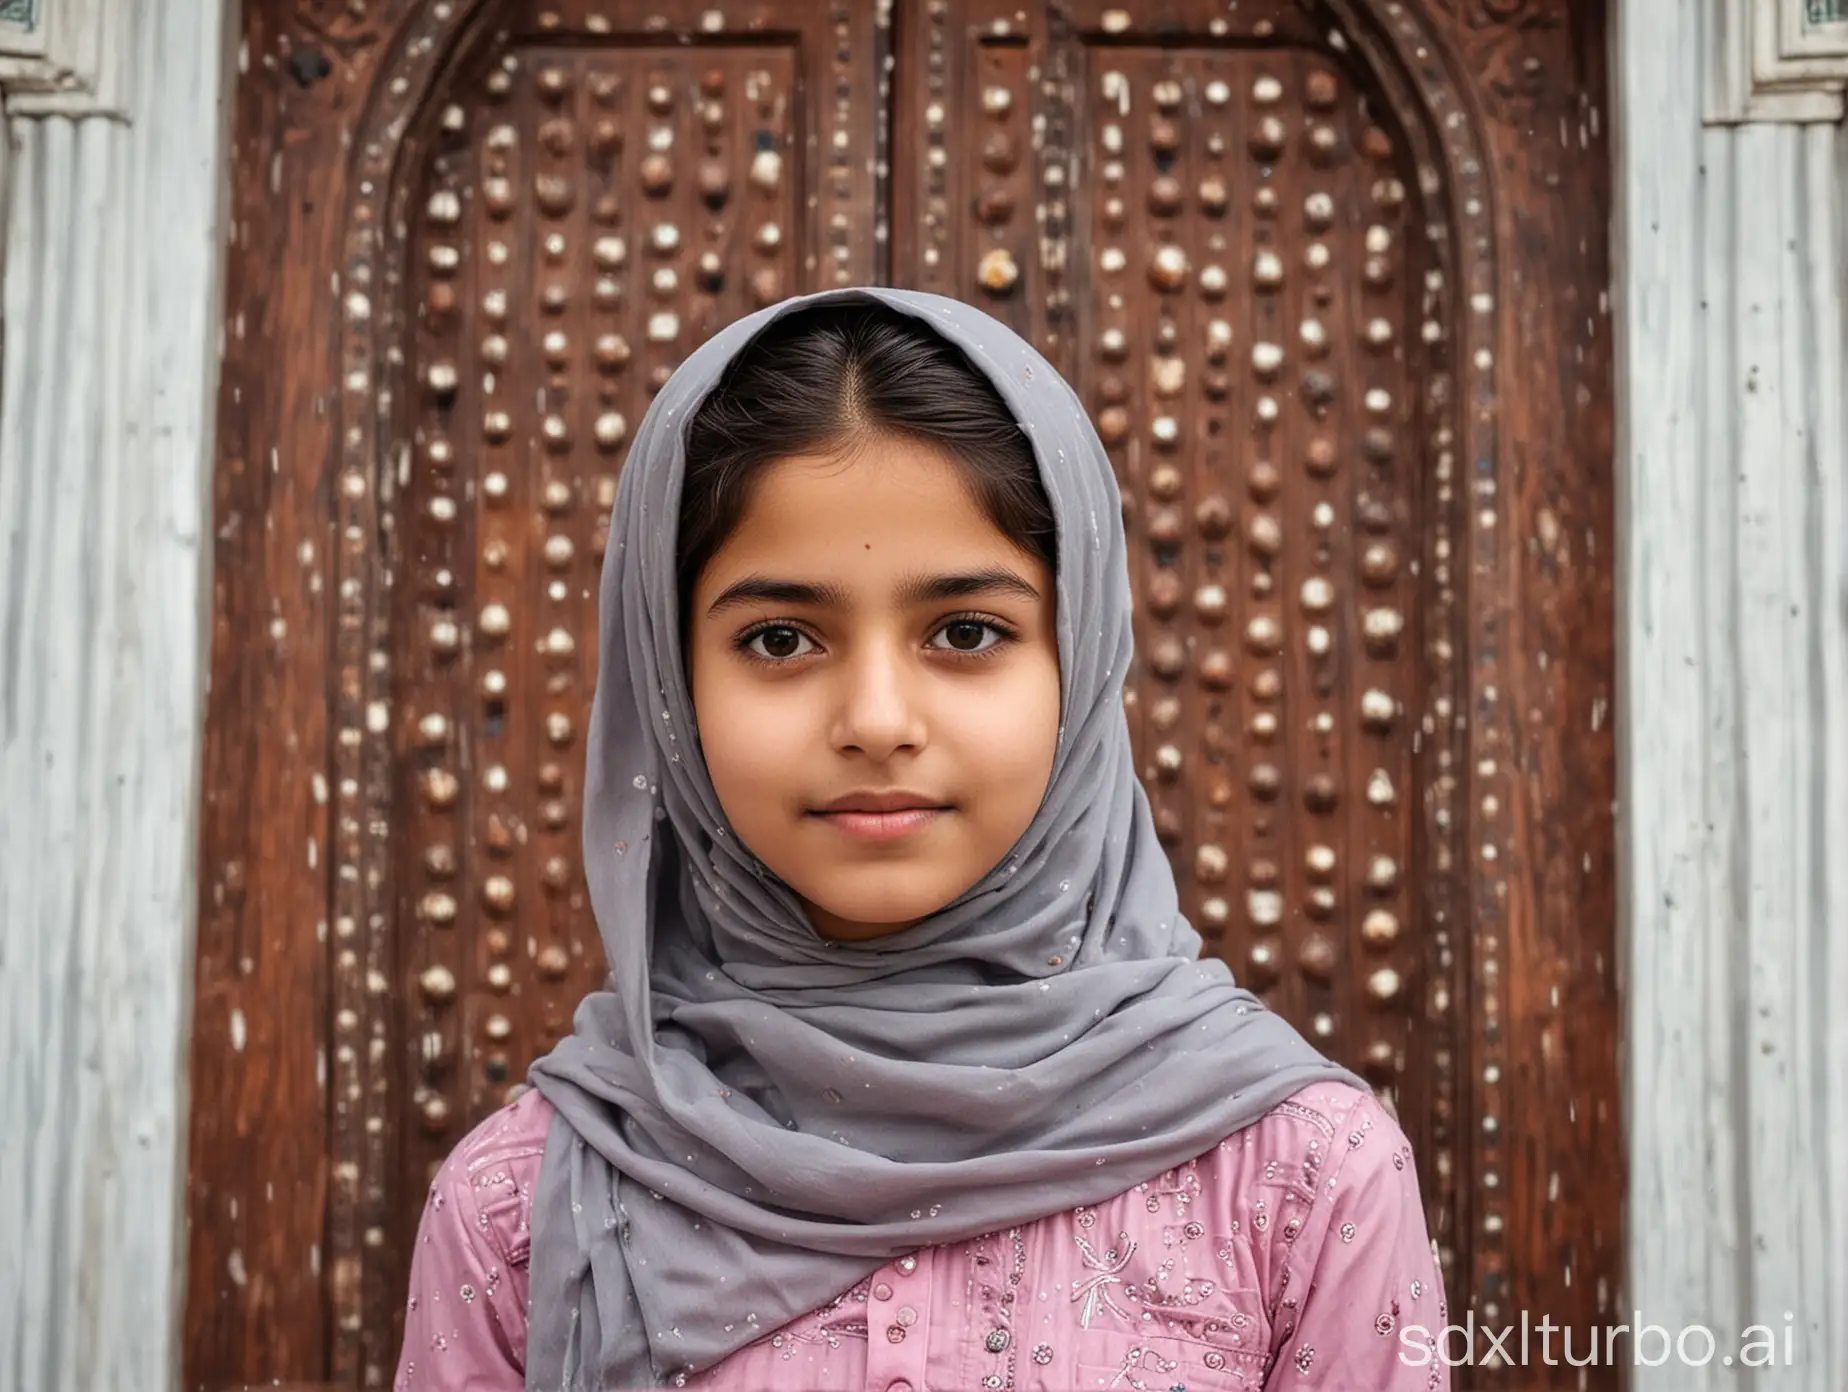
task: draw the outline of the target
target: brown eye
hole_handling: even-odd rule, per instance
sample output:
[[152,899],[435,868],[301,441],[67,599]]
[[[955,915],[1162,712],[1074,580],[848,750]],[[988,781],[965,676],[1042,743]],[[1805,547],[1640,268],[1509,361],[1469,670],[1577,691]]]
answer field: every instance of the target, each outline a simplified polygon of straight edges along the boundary
[[960,621],[946,626],[945,632],[949,635],[952,646],[962,650],[972,650],[980,647],[987,625],[971,621]]
[[776,626],[758,630],[745,641],[745,648],[754,655],[771,660],[780,660],[802,655],[800,644],[806,641],[806,636],[799,631],[785,626]]
[[[945,638],[950,649],[962,653],[975,654],[987,651],[996,645],[1004,636],[996,625],[978,620],[952,620],[941,627],[937,632]],[[988,634],[994,634],[995,644],[985,641]]]

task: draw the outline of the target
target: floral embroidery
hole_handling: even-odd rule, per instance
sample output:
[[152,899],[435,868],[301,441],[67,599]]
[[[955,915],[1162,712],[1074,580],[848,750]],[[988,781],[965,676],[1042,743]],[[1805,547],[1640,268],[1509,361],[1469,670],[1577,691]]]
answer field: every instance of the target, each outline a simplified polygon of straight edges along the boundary
[[1190,1208],[1201,1196],[1202,1190],[1195,1163],[1190,1162],[1184,1166],[1169,1170],[1156,1179],[1138,1187],[1138,1191],[1154,1190],[1145,1198],[1145,1207],[1149,1213],[1160,1213],[1163,1198],[1172,1198],[1176,1221],[1185,1224],[1188,1218]]
[[1312,1345],[1303,1345],[1298,1348],[1294,1359],[1295,1365],[1300,1373],[1307,1373],[1313,1360],[1315,1351]]
[[1241,1234],[1240,1220],[1232,1219],[1230,1225],[1230,1235],[1228,1239],[1220,1244],[1215,1254],[1220,1261],[1236,1269],[1236,1255],[1232,1239],[1238,1238]]
[[1080,1325],[1088,1330],[1099,1308],[1106,1308],[1123,1320],[1130,1320],[1131,1316],[1114,1301],[1108,1288],[1112,1285],[1124,1285],[1119,1274],[1127,1265],[1138,1245],[1128,1239],[1128,1233],[1118,1233],[1119,1247],[1108,1248],[1101,1259],[1087,1239],[1074,1235],[1086,1266],[1098,1273],[1076,1284],[1071,1298],[1075,1302],[1081,1300]]
[[1178,1360],[1166,1360],[1156,1349],[1136,1345],[1128,1351],[1121,1366],[1106,1386],[1112,1389],[1125,1382],[1139,1392],[1146,1392],[1152,1384],[1137,1376],[1137,1372],[1154,1375],[1163,1382],[1178,1372],[1181,1366]]
[[1273,1109],[1273,1115],[1285,1116],[1307,1123],[1324,1137],[1333,1139],[1334,1129],[1329,1120],[1321,1111],[1307,1107],[1293,1101],[1286,1100]]
[[[1178,1291],[1170,1290],[1167,1283],[1175,1273],[1176,1259],[1170,1258],[1158,1266],[1154,1274],[1142,1284],[1124,1284],[1124,1294],[1128,1299],[1157,1307],[1179,1308],[1198,1305],[1212,1297],[1220,1287],[1211,1279],[1193,1276],[1184,1276]],[[1145,1312],[1144,1319],[1151,1317]]]

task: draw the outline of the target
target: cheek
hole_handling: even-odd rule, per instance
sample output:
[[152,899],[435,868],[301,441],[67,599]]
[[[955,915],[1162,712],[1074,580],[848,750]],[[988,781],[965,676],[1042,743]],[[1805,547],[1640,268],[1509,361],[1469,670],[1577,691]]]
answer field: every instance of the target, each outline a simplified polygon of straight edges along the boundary
[[1055,659],[1039,663],[989,703],[983,721],[963,724],[960,738],[966,740],[964,766],[981,771],[994,807],[1023,830],[1042,799],[1049,779],[1057,745],[1060,705],[1058,670]]
[[806,744],[777,703],[764,700],[761,693],[749,690],[747,683],[727,680],[724,676],[706,679],[696,672],[693,688],[694,711],[700,734],[700,746],[713,786],[728,816],[742,833],[753,811],[771,806],[788,788],[792,764],[799,764]]

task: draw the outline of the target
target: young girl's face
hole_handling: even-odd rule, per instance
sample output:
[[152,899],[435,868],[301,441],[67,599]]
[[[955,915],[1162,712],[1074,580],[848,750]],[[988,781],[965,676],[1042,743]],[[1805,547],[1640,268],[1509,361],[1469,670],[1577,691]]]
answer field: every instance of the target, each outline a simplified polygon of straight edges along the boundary
[[847,454],[782,459],[759,474],[743,521],[697,578],[689,618],[688,656],[701,746],[717,796],[738,837],[801,898],[818,933],[837,941],[874,939],[925,918],[972,886],[999,862],[1031,822],[1049,781],[1061,712],[1053,573],[1044,562],[1013,544],[980,509],[956,465],[931,445],[879,435]]

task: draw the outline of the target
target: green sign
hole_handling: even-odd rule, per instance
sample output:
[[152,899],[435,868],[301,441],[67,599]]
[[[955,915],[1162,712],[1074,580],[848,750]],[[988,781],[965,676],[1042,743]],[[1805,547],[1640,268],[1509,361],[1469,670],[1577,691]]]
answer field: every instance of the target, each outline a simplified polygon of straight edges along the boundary
[[30,31],[35,28],[37,17],[37,0],[0,0],[0,22]]

